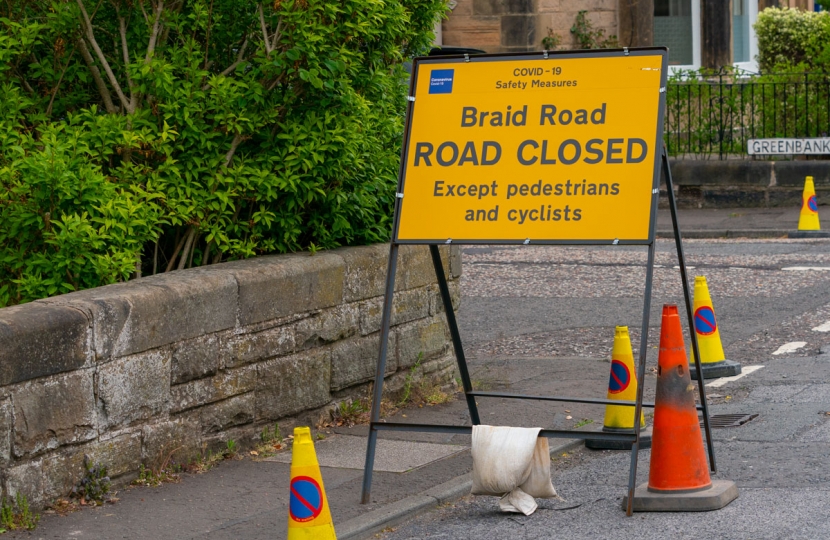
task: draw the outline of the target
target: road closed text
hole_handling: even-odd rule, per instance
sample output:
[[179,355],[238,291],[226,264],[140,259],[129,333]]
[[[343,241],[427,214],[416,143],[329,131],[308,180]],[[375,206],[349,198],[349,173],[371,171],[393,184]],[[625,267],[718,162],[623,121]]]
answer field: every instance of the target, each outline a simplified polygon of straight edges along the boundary
[[[461,128],[486,131],[488,140],[447,140],[440,142],[415,141],[412,165],[416,167],[490,166],[498,164],[504,156],[512,156],[518,164],[525,166],[535,165],[611,164],[636,164],[644,161],[649,155],[649,145],[644,139],[636,137],[592,137],[588,132],[585,137],[573,137],[582,128],[595,131],[597,126],[602,126],[613,112],[604,102],[595,106],[575,109],[561,108],[554,104],[542,104],[535,113],[526,105],[488,111],[469,106],[461,107],[459,122]],[[497,135],[503,129],[521,129],[528,126],[529,118],[537,119],[536,125],[546,132],[551,131],[551,138],[529,138],[520,142],[513,148],[505,148]],[[567,126],[567,136],[556,138],[556,130]]]
[[[648,154],[648,143],[640,138],[611,138],[607,139],[593,138],[583,142],[576,139],[554,140],[526,140],[519,143],[514,154],[517,162],[522,165],[572,165],[579,162],[589,164],[635,164],[644,161]],[[496,141],[469,141],[459,144],[451,140],[436,145],[426,142],[416,143],[414,161],[413,165],[430,167],[434,165],[442,167],[461,166],[485,166],[499,164],[503,154],[502,145]]]

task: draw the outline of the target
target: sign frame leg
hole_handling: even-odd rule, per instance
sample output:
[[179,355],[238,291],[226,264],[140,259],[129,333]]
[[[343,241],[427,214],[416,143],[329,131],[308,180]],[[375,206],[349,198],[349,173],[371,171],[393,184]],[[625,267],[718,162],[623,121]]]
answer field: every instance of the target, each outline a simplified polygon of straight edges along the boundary
[[635,439],[631,449],[631,458],[629,474],[627,516],[633,516],[633,503],[637,472],[641,425],[638,420],[642,413],[644,383],[651,305],[652,295],[653,273],[656,243],[654,239],[648,247],[648,258],[646,270],[646,279],[640,345],[638,372],[637,376],[639,382],[637,390],[634,420]]
[[473,389],[463,349],[463,345],[457,323],[439,249],[437,245],[431,244],[429,247],[444,308],[446,318],[450,332],[464,392],[470,415],[472,425],[480,425],[480,419],[475,398],[471,393]]
[[370,419],[368,439],[361,498],[361,504],[369,504],[370,498],[373,469],[378,432],[375,426],[380,420],[380,412],[386,364],[388,348],[388,341],[391,324],[391,318],[397,262],[399,251],[399,244],[392,242],[390,248],[383,309],[382,313],[379,358],[373,388],[373,398]]
[[[662,172],[666,183],[676,248],[682,283],[693,353],[698,380],[698,387],[708,451],[710,468],[713,473],[717,473],[717,466],[711,433],[711,429],[705,387],[705,382],[703,378],[699,347],[694,325],[693,308],[685,258],[680,230],[677,217],[677,208],[667,151],[664,144],[662,151]],[[633,497],[633,492],[629,499],[629,505]]]

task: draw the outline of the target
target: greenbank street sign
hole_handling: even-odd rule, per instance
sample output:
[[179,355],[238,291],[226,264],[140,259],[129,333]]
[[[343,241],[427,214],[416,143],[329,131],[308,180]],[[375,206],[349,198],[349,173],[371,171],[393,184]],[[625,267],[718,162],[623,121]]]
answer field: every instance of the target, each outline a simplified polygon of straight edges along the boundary
[[830,154],[830,138],[784,138],[750,139],[747,144],[749,155],[771,155],[792,154],[811,155]]

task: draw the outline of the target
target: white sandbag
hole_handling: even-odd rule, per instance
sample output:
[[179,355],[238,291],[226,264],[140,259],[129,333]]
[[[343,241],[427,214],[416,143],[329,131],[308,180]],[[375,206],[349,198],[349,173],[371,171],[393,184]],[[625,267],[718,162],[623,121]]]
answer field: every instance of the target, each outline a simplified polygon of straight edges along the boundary
[[528,516],[535,512],[538,506],[534,498],[525,492],[520,488],[516,488],[502,497],[499,501],[499,507],[503,512],[522,513]]
[[501,497],[500,506],[503,511],[520,512],[530,516],[537,508],[533,497],[548,498],[557,496],[550,479],[550,465],[548,439],[537,437],[541,428],[520,428],[497,426],[480,426],[473,426],[472,442],[473,474],[472,494],[497,496]]
[[530,473],[527,478],[519,487],[524,491],[534,497],[539,498],[556,498],[558,496],[551,481],[549,440],[544,437],[537,437],[535,448],[530,467]]

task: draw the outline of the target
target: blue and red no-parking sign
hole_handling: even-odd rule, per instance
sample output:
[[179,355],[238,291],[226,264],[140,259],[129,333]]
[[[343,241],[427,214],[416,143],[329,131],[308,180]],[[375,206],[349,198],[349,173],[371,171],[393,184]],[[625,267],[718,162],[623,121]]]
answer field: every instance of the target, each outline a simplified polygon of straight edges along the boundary
[[292,479],[290,485],[290,500],[289,511],[291,519],[298,522],[307,522],[312,520],[319,516],[323,508],[323,499],[322,490],[318,482],[312,478],[305,476],[297,476]]
[[811,195],[808,199],[807,201],[807,205],[809,209],[813,212],[818,212],[818,205],[817,200],[815,195]]
[[705,336],[713,334],[717,329],[717,325],[714,312],[712,308],[708,306],[702,306],[695,311],[694,318],[694,325],[697,334]]
[[618,360],[612,360],[609,384],[609,393],[616,394],[626,390],[630,384],[631,376],[629,369],[624,363]]

